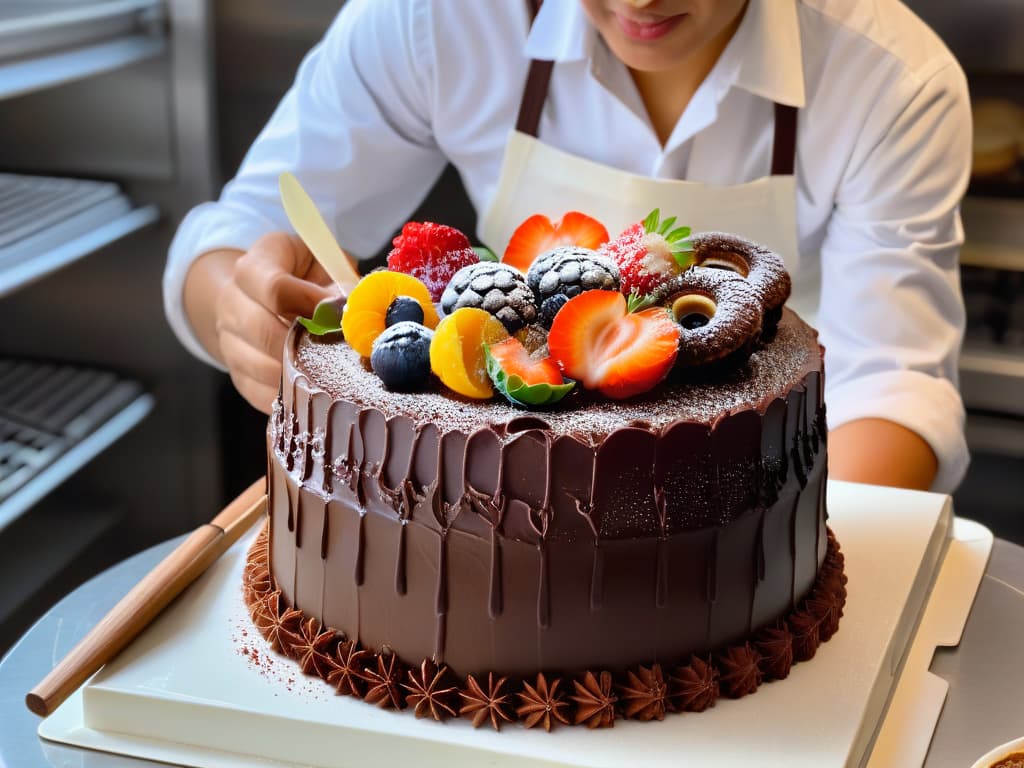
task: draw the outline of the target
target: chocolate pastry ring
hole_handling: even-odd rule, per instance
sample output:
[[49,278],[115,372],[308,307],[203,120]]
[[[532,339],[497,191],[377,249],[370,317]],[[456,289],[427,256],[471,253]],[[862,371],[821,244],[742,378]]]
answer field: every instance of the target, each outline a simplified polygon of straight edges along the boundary
[[764,312],[763,304],[754,286],[740,274],[725,270],[706,267],[692,267],[663,285],[655,295],[658,303],[668,307],[679,326],[680,343],[676,366],[689,368],[747,356],[760,338]]
[[740,274],[750,282],[757,292],[765,311],[764,326],[766,336],[772,335],[781,315],[782,307],[791,294],[791,281],[781,256],[773,251],[733,235],[717,232],[707,232],[696,235],[692,238],[696,266],[726,270]]

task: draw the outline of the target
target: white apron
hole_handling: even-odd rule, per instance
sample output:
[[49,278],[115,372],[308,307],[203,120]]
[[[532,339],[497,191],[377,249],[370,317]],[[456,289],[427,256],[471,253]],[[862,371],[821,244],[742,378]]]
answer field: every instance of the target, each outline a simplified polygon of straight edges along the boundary
[[553,62],[533,61],[524,92],[518,122],[508,141],[497,191],[481,221],[479,231],[483,242],[500,257],[518,224],[538,212],[556,220],[569,210],[577,210],[600,220],[613,238],[628,226],[643,219],[656,207],[665,215],[677,215],[679,224],[690,226],[694,232],[717,231],[732,233],[770,248],[782,256],[793,280],[793,293],[787,304],[812,324],[817,313],[820,288],[817,270],[801,269],[796,224],[796,191],[793,173],[796,139],[796,108],[776,104],[772,175],[746,183],[728,186],[714,186],[696,182],[645,177],[581,158],[542,143],[536,136]]

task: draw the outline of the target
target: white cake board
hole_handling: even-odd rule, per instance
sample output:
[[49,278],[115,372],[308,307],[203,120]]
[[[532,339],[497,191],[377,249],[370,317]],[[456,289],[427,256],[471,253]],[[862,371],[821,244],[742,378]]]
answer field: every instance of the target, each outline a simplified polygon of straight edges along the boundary
[[[458,719],[439,724],[334,695],[327,683],[302,676],[292,662],[276,656],[267,670],[241,651],[269,652],[266,643],[249,624],[241,598],[240,578],[247,541],[235,546],[132,645],[39,726],[42,738],[82,747],[202,768],[239,768],[253,763],[347,768],[351,766],[413,764],[420,767],[543,765],[597,768],[628,765],[657,766],[866,766],[877,768],[921,766],[946,692],[946,684],[926,671],[936,646],[957,644],[992,546],[992,533],[969,520],[952,524],[951,500],[945,496],[834,482],[829,485],[830,522],[846,556],[848,599],[839,632],[810,661],[795,665],[788,679],[763,685],[754,695],[737,700],[720,699],[714,708],[699,714],[670,715],[662,722],[617,721],[613,729],[558,728],[551,733],[508,725],[499,734]],[[878,728],[901,668],[903,673],[884,724]]]

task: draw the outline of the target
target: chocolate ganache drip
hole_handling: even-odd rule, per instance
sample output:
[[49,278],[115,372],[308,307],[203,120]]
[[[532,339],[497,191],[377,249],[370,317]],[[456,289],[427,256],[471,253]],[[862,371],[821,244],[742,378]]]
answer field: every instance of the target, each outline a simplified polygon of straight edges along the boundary
[[[525,412],[502,403],[467,403],[441,391],[406,395],[387,392],[347,345],[318,341],[297,330],[289,336],[284,388],[268,425],[271,571],[283,601],[370,648],[392,647],[404,660],[432,659],[458,675],[533,674],[545,668],[575,673],[659,659],[687,659],[744,638],[791,610],[807,595],[825,556],[825,435],[821,355],[813,330],[785,311],[774,341],[717,382],[667,382],[646,395],[618,403],[582,401],[556,412]],[[810,650],[793,627],[794,657]]]

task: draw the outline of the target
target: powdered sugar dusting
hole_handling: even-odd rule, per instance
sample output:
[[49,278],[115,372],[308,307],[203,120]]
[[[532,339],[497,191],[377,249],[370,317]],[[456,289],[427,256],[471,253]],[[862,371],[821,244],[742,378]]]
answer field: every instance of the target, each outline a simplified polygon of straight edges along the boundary
[[661,278],[667,278],[677,273],[679,268],[664,237],[656,233],[647,233],[640,240],[647,253],[640,261],[641,273]]
[[673,377],[644,395],[624,401],[610,401],[578,387],[560,403],[556,410],[530,411],[512,406],[498,396],[488,401],[471,400],[452,393],[432,377],[429,389],[420,393],[397,393],[388,391],[353,349],[343,342],[321,340],[303,333],[297,352],[297,368],[318,387],[333,397],[380,410],[386,418],[403,414],[421,426],[430,423],[467,432],[489,425],[498,426],[528,414],[543,419],[555,433],[598,437],[639,421],[657,430],[681,418],[710,425],[728,413],[751,407],[762,409],[775,397],[786,393],[810,371],[822,369],[816,332],[787,310],[773,342],[752,354],[746,363],[734,369],[717,372],[713,378],[702,380]]
[[760,331],[764,309],[753,285],[736,273],[719,269],[695,267],[665,283],[656,295],[670,305],[678,298],[692,294],[709,297],[716,304],[713,315],[707,324],[694,328],[684,328],[681,332],[680,359],[687,361],[714,361],[750,343]]

